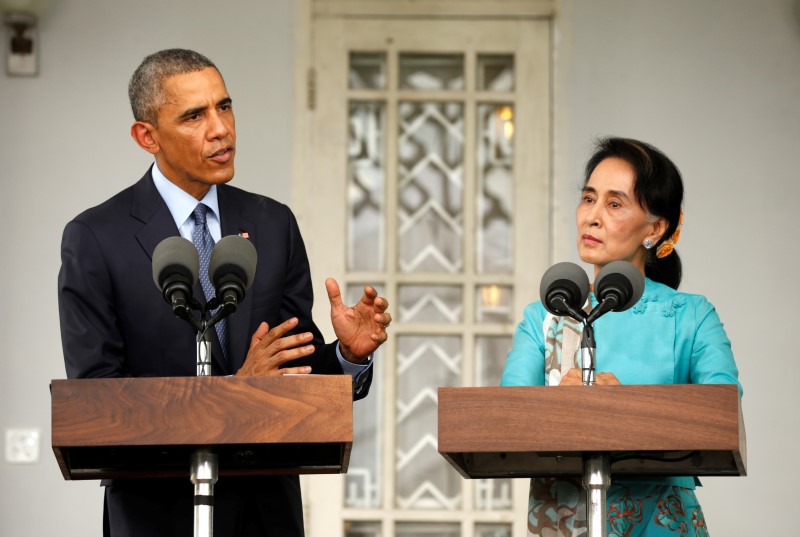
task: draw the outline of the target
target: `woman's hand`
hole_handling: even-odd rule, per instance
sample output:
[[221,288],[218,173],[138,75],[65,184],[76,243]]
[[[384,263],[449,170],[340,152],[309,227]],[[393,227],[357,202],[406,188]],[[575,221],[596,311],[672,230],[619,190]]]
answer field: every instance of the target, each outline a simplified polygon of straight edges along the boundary
[[[572,368],[563,376],[559,386],[573,385],[583,385],[582,375],[582,371],[576,368]],[[621,383],[612,372],[600,372],[595,375],[596,379],[594,384],[598,385],[621,385]]]

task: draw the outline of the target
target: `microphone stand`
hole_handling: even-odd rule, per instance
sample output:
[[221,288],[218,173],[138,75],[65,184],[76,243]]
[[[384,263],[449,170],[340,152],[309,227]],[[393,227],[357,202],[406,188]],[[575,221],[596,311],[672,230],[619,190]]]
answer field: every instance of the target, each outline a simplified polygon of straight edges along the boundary
[[[578,303],[574,307],[570,305],[579,294],[585,301],[585,294],[572,292],[574,287],[581,289],[580,277],[576,277],[570,270],[561,270],[560,276],[569,282],[562,282],[554,277],[552,281],[543,279],[543,285],[547,292],[540,292],[547,311],[557,315],[568,315],[584,326],[581,342],[582,381],[585,386],[596,386],[595,357],[596,347],[593,330],[593,322],[608,311],[623,311],[639,300],[644,289],[644,278],[636,268],[627,261],[615,261],[605,266],[596,276],[595,289],[599,304],[588,313],[580,309]],[[584,452],[582,456],[583,473],[582,478],[583,485],[587,492],[587,523],[588,537],[607,537],[606,514],[607,491],[610,485],[610,452]],[[616,309],[623,304],[621,310]]]
[[583,318],[583,333],[581,343],[582,380],[584,385],[591,386],[595,384],[596,380],[595,371],[596,367],[595,360],[595,356],[596,346],[594,338],[592,322]]
[[[582,482],[587,493],[586,504],[588,537],[607,537],[606,512],[607,491],[610,485],[610,454],[606,452],[585,452],[582,456],[582,463],[583,469]],[[596,347],[592,323],[597,316],[592,318],[591,314],[582,320],[584,326],[581,345],[582,379],[585,386],[594,386],[596,381],[596,363],[595,359]]]
[[[191,481],[194,486],[194,537],[213,537],[214,486],[218,479],[218,456],[212,449],[200,447],[191,456]],[[191,324],[197,331],[196,337],[197,347],[196,360],[197,376],[211,376],[211,342],[210,331],[218,321],[236,311],[236,304],[227,300],[212,318],[207,319],[207,314],[219,305],[219,301],[215,297],[202,308],[196,301],[192,305],[197,309],[201,309],[200,321],[190,314],[178,315]]]
[[197,376],[211,376],[211,341],[209,328],[211,328],[204,318],[200,323],[200,328],[197,330],[196,339],[197,344],[196,355]]
[[[247,281],[251,281],[255,271],[257,254],[254,246],[244,238],[225,237],[219,240],[215,246],[210,260],[202,264],[204,272],[221,272],[221,278],[212,277],[215,296],[203,306],[192,296],[192,287],[196,285],[201,264],[195,247],[188,239],[171,237],[158,244],[153,254],[154,281],[171,307],[174,314],[191,325],[196,330],[196,376],[201,377],[212,376],[211,330],[214,325],[227,316],[236,311],[238,303],[244,296]],[[191,481],[194,486],[194,537],[213,537],[214,486],[218,479],[218,455],[209,447],[199,446],[191,456]],[[199,311],[199,317],[192,310]],[[215,255],[220,262],[216,264]]]
[[[191,481],[194,486],[194,537],[213,537],[214,486],[218,479],[218,457],[210,448],[198,448],[191,456]],[[205,318],[205,309],[196,335],[197,347],[196,363],[197,367],[197,376],[211,376],[211,346],[210,331],[212,327]]]
[[[584,452],[582,456],[582,483],[587,493],[586,504],[588,537],[607,537],[606,516],[606,510],[607,490],[610,485],[610,454],[605,452]],[[552,302],[559,307],[560,312],[566,312],[570,317],[583,324],[583,332],[581,340],[581,357],[582,381],[585,386],[594,386],[596,382],[596,346],[593,329],[593,322],[601,315],[610,309],[611,304],[603,302],[588,315],[582,310],[571,307],[563,297],[557,296],[552,298]]]

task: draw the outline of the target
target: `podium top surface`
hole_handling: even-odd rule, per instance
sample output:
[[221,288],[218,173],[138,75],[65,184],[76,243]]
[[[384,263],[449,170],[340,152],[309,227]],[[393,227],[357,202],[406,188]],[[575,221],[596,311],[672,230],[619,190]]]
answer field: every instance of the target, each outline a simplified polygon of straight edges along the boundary
[[275,377],[181,377],[53,380],[51,384],[52,420],[52,445],[65,479],[87,479],[189,474],[188,456],[199,447],[212,447],[220,455],[220,475],[231,474],[329,472],[346,471],[352,442],[352,379],[344,375],[299,375]]
[[483,388],[439,388],[439,451],[464,477],[580,476],[582,453],[609,452],[612,457],[612,474],[662,475],[746,475],[745,435],[738,390],[735,385],[628,385],[622,386],[497,387]]

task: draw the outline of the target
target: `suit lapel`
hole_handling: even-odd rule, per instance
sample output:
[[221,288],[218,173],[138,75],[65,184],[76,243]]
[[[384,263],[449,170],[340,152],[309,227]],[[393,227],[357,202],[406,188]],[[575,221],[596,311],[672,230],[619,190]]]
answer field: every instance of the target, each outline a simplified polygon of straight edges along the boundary
[[[131,211],[131,216],[144,224],[136,234],[136,238],[147,256],[151,259],[153,252],[158,244],[166,238],[180,235],[172,214],[156,188],[149,170],[143,178],[133,186],[133,199]],[[230,373],[222,358],[218,358],[223,356],[221,346],[215,330],[211,329],[212,345],[212,354],[220,370],[226,373]],[[204,304],[204,293],[198,281],[194,287],[193,294]],[[237,370],[239,365],[233,371]]]
[[[226,185],[219,185],[217,191],[222,232],[223,237],[230,235],[242,235],[252,241],[255,227],[252,221],[245,216],[244,200],[237,201],[236,191]],[[246,356],[251,336],[249,332],[250,328],[253,298],[247,291],[243,300],[234,313],[227,318],[230,335],[231,367],[235,373],[242,365]]]
[[151,259],[155,247],[163,240],[171,236],[178,236],[179,232],[166,204],[161,197],[153,182],[150,170],[133,186],[133,199],[131,211],[131,216],[144,224],[136,234],[137,240],[144,250],[145,254]]

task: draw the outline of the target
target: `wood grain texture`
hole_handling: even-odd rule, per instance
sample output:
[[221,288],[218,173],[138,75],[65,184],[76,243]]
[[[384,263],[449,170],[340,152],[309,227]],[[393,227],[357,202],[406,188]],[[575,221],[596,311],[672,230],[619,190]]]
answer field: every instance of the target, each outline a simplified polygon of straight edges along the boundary
[[535,465],[546,475],[567,475],[580,469],[580,464],[565,464],[565,458],[578,458],[585,452],[636,453],[641,456],[637,464],[621,464],[618,468],[628,467],[632,473],[669,474],[672,466],[662,463],[643,463],[648,454],[686,454],[697,452],[686,463],[673,465],[677,475],[744,475],[746,471],[745,435],[737,386],[732,385],[665,385],[627,386],[502,387],[482,388],[439,388],[439,450],[465,477],[487,477],[495,470],[499,476],[536,474],[537,468],[525,468],[518,465]]
[[139,473],[184,472],[182,457],[198,446],[213,446],[220,452],[220,473],[276,473],[311,471],[316,467],[328,472],[346,470],[352,441],[352,382],[349,376],[309,376],[271,377],[187,377],[56,380],[51,382],[52,423],[52,446],[65,478],[98,478]]

